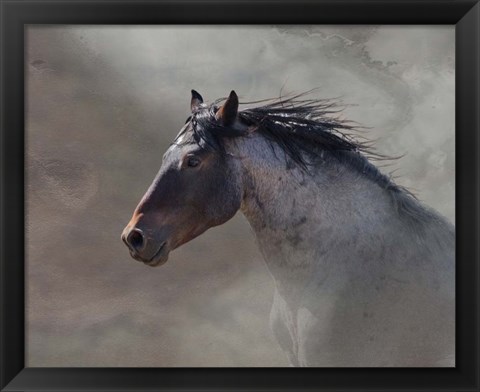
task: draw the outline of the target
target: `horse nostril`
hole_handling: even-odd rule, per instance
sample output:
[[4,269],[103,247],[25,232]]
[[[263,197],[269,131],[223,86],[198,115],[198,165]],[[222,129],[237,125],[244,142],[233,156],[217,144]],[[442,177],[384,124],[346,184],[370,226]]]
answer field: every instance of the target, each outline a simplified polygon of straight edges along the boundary
[[130,246],[133,250],[137,251],[141,250],[144,246],[145,241],[144,238],[142,231],[138,229],[132,229],[128,235],[127,237],[127,241]]

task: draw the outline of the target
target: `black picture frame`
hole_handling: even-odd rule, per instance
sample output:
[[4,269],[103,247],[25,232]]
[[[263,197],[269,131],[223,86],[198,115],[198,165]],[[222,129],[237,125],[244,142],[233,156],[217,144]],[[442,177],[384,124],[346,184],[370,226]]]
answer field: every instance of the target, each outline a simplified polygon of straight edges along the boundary
[[[1,331],[1,373],[0,386],[2,391],[60,391],[107,390],[113,391],[170,390],[246,390],[257,391],[290,390],[326,390],[330,391],[363,390],[479,391],[478,332],[479,242],[479,78],[480,6],[477,0],[391,1],[386,0],[272,1],[123,1],[115,0],[91,1],[41,0],[35,1],[1,0],[1,140]],[[456,368],[176,368],[26,368],[24,353],[25,340],[24,291],[24,27],[29,24],[398,24],[456,24],[456,197],[457,269]]]

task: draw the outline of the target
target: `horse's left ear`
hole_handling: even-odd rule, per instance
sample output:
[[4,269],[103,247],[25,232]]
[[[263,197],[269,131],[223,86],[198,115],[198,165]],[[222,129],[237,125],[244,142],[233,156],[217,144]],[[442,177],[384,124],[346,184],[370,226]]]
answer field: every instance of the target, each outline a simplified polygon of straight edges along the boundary
[[229,96],[221,108],[217,111],[216,115],[216,119],[222,122],[226,126],[232,125],[237,118],[238,110],[239,103],[237,94],[232,90]]
[[203,102],[203,99],[201,95],[196,91],[192,89],[191,92],[191,109],[192,113],[199,109],[201,106]]

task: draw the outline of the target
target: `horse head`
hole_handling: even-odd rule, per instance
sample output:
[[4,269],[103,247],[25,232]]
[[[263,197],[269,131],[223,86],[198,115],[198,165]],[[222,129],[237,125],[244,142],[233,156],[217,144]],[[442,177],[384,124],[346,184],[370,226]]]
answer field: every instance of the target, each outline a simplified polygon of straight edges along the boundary
[[222,106],[207,106],[198,92],[192,89],[191,106],[192,114],[164,155],[160,169],[153,182],[137,206],[130,221],[123,231],[121,238],[127,246],[132,257],[151,266],[161,265],[166,262],[171,251],[198,236],[209,228],[222,224],[232,218],[240,207],[242,196],[241,176],[239,166],[233,158],[223,150],[222,138],[228,134],[245,132],[245,128],[238,119],[238,108],[239,104],[237,96],[233,90]]

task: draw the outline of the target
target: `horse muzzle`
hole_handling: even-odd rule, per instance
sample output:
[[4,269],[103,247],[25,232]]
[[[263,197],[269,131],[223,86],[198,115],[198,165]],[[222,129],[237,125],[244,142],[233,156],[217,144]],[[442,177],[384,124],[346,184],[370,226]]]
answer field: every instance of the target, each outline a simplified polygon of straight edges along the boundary
[[150,266],[158,266],[164,264],[168,259],[170,248],[167,241],[159,241],[148,236],[140,229],[136,227],[132,228],[127,226],[122,233],[121,238],[128,248],[130,252],[131,257]]

